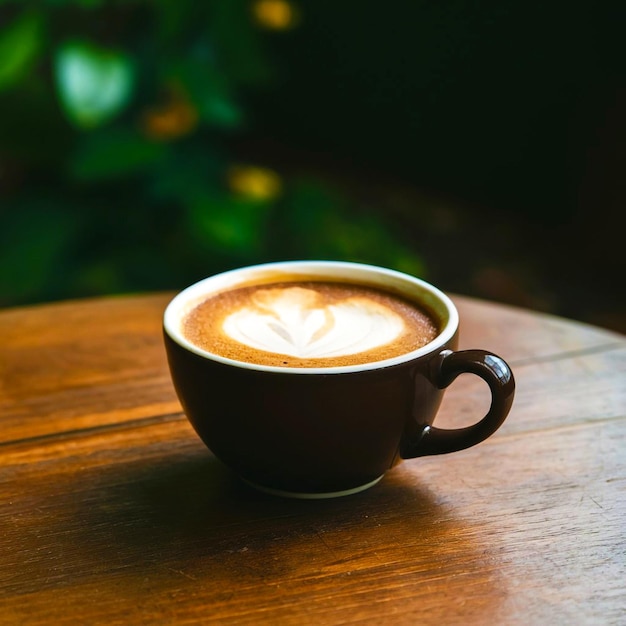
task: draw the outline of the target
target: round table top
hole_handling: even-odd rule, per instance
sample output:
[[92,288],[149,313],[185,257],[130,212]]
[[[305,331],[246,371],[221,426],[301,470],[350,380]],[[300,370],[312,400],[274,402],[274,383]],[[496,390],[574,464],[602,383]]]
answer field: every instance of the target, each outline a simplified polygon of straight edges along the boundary
[[[202,444],[183,415],[169,378],[161,334],[161,316],[171,293],[75,301],[0,310],[0,624],[230,623],[245,624],[443,623],[450,624],[624,623],[626,619],[626,555],[624,544],[626,509],[626,337],[556,317],[455,296],[461,317],[461,348],[486,348],[507,360],[516,375],[517,393],[511,414],[495,436],[473,448],[449,455],[404,461],[373,488],[360,494],[328,501],[295,501],[263,495],[238,482]],[[489,403],[487,386],[478,378],[463,374],[448,390],[435,424],[454,428],[477,420]]]

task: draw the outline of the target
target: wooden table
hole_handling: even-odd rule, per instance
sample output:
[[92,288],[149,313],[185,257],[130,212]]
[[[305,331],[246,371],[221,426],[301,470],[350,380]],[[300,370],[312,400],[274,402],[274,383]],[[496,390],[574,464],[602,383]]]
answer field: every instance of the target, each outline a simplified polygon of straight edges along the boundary
[[[182,414],[169,379],[159,328],[168,294],[63,303],[0,311],[0,624],[8,624],[438,624],[625,624],[626,616],[626,338],[566,320],[456,297],[462,320],[462,346],[491,349],[509,361],[517,378],[517,398],[506,424],[488,441],[463,453],[405,461],[368,492],[329,501],[290,501],[260,494],[241,484],[203,446]],[[486,387],[478,378],[462,375],[448,391],[438,424],[456,426],[474,420],[489,402]]]

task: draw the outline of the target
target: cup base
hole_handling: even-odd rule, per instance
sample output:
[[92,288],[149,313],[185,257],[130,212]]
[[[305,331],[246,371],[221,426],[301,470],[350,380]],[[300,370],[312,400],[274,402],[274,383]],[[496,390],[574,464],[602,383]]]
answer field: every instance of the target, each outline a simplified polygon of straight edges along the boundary
[[315,500],[316,499],[328,499],[341,497],[351,495],[365,490],[377,484],[383,477],[383,474],[372,481],[356,487],[345,490],[326,492],[295,492],[273,488],[258,484],[248,480],[242,479],[248,485],[262,492],[272,495],[286,498]]

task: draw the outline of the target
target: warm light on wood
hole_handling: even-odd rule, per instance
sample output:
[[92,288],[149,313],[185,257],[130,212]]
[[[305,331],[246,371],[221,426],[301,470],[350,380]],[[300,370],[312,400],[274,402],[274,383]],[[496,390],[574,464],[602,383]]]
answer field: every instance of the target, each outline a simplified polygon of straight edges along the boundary
[[[461,315],[461,348],[484,346],[510,362],[517,380],[516,402],[504,426],[489,440],[465,452],[402,462],[362,494],[326,501],[295,501],[262,495],[234,479],[199,440],[182,413],[170,381],[161,336],[161,319],[169,294],[76,301],[0,311],[0,616],[2,624],[205,624],[286,625],[389,624],[622,624],[625,617],[624,497],[626,429],[625,405],[626,341],[622,336],[573,322],[463,298],[454,298]],[[437,424],[455,428],[474,421],[487,408],[488,392],[476,377],[461,377],[449,387]]]

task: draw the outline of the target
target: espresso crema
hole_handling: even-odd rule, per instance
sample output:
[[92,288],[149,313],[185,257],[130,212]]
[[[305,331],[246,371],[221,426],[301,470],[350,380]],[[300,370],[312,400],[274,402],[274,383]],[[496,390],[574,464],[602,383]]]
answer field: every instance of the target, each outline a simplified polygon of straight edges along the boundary
[[307,281],[303,282],[285,282],[236,288],[209,296],[189,312],[183,321],[183,334],[192,343],[204,350],[231,359],[262,365],[285,367],[334,367],[375,362],[408,353],[432,341],[438,333],[437,326],[430,316],[411,302],[381,290],[355,284]]

